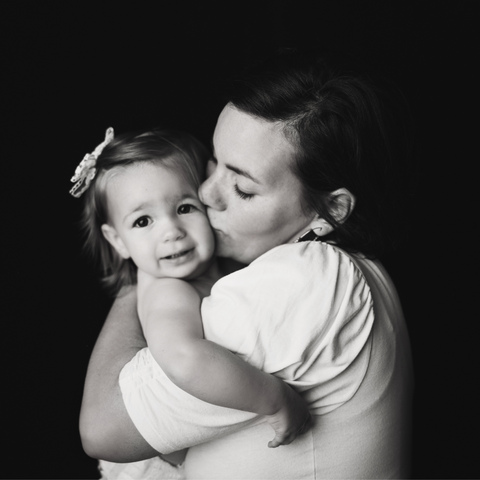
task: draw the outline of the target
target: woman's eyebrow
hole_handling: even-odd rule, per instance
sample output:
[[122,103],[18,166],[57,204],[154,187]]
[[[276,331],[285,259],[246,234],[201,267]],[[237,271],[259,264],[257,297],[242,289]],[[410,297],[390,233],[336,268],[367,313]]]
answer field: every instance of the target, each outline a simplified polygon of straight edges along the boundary
[[225,164],[225,167],[230,170],[249,179],[254,182],[258,184],[260,184],[260,182],[251,175],[251,174],[244,170],[228,164]]
[[[261,184],[261,182],[255,178],[255,177],[245,170],[226,163],[225,166],[228,169],[253,181],[254,183]],[[213,141],[212,143],[212,157],[218,164],[218,162],[213,145]]]

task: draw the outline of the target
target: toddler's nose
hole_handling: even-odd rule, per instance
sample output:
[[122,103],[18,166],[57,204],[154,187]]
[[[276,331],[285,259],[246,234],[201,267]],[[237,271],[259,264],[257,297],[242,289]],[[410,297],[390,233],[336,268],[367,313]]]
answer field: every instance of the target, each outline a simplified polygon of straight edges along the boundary
[[186,236],[185,231],[177,225],[173,223],[172,223],[164,230],[163,237],[163,241],[166,242],[171,242],[180,240]]

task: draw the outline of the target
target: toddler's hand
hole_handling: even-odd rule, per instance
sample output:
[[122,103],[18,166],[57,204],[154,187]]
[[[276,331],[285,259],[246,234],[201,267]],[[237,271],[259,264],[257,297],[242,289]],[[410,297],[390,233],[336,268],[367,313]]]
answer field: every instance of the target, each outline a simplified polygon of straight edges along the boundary
[[276,434],[274,439],[268,443],[268,448],[274,448],[283,445],[289,445],[297,436],[307,432],[311,428],[313,420],[306,403],[301,396],[285,383],[284,398],[280,410],[274,414],[266,416],[267,420],[274,430]]

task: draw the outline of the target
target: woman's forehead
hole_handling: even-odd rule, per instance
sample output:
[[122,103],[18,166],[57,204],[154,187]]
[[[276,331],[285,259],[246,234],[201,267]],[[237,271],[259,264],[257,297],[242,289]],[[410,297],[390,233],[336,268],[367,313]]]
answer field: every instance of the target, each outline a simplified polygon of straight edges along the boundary
[[275,175],[281,170],[289,169],[295,153],[294,147],[284,136],[281,125],[254,117],[231,106],[227,105],[221,113],[218,120],[213,139],[214,152],[218,161],[237,169],[245,169],[262,182]]
[[242,144],[246,147],[253,146],[257,148],[276,149],[285,149],[288,143],[282,131],[282,124],[278,122],[271,122],[254,116],[239,110],[233,106],[227,105],[222,111],[219,117],[214,134],[214,147],[216,142],[226,142],[238,146]]

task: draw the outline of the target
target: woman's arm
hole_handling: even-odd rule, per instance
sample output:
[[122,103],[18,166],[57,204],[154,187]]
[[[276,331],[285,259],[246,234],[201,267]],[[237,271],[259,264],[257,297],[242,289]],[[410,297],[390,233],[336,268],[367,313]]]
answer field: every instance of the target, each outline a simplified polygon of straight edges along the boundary
[[200,299],[194,288],[189,284],[179,279],[159,279],[152,284],[140,308],[142,323],[150,352],[170,380],[186,392],[206,402],[216,405],[265,415],[276,432],[276,438],[268,445],[274,447],[292,442],[300,432],[306,431],[310,424],[310,415],[308,409],[287,384],[274,376],[256,369],[223,347],[205,339],[200,314]]
[[87,372],[80,416],[80,434],[84,450],[89,456],[106,460],[120,462],[137,461],[159,455],[142,437],[132,422],[125,408],[119,386],[118,379],[120,371],[135,355],[140,350],[146,346],[136,312],[136,288],[131,288],[116,299],[109,313],[92,353]]

